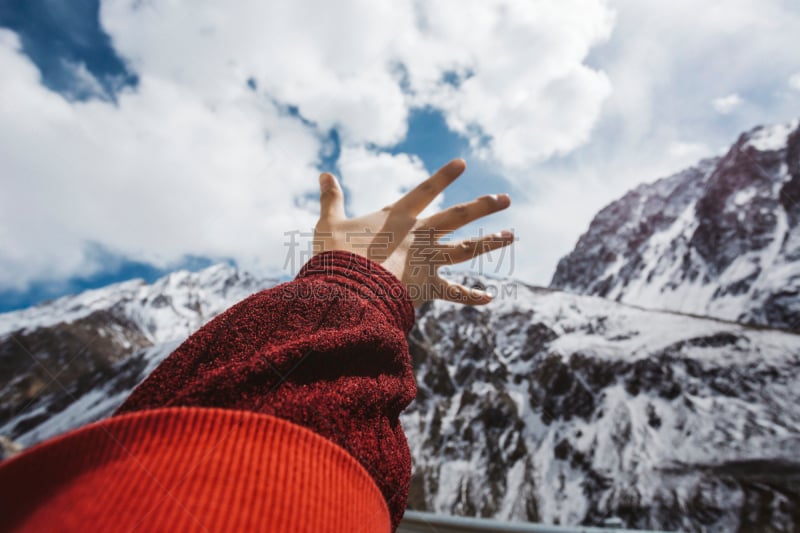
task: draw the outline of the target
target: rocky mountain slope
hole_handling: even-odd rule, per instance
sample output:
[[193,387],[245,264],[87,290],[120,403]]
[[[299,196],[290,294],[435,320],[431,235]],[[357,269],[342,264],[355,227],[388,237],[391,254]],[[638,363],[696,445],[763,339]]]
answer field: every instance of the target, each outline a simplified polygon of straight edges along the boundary
[[695,531],[795,531],[800,525],[800,411],[795,407],[800,396],[800,336],[728,322],[646,310],[604,300],[504,282],[506,296],[484,309],[459,307],[438,301],[423,311],[409,341],[421,391],[403,420],[415,458],[411,506],[442,512],[570,524],[601,524],[604,518],[618,516],[629,527]]
[[[418,397],[402,417],[414,459],[410,508],[445,513],[569,524],[601,524],[606,517],[619,516],[628,526],[695,531],[793,531],[800,527],[800,448],[800,336],[786,332],[633,307],[598,298],[527,286],[510,280],[471,278],[469,284],[494,285],[500,295],[486,308],[468,308],[437,301],[421,308],[409,341],[419,387]],[[178,272],[151,285],[130,281],[0,317],[0,432],[27,446],[107,415],[190,332],[230,304],[275,281],[256,279],[224,265],[193,274]]]
[[599,212],[573,251],[560,261],[550,286],[577,293],[602,296],[622,302],[791,329],[800,331],[800,165],[800,120],[788,124],[756,128],[741,135],[724,156],[703,161],[689,169],[651,184],[641,185]]
[[141,280],[134,280],[64,298],[16,312],[0,314],[0,435],[12,436],[22,443],[28,445],[80,424],[95,420],[110,412],[110,405],[122,398],[169,352],[169,348],[234,303],[258,289],[272,285],[276,281],[259,279],[221,263],[198,273],[175,272],[149,285]]

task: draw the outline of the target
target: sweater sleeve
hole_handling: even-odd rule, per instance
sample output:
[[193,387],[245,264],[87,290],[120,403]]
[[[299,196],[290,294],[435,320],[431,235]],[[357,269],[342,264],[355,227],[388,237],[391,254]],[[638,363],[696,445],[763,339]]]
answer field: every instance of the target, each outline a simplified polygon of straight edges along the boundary
[[272,415],[310,429],[345,449],[369,472],[387,501],[394,528],[402,517],[407,501],[411,467],[409,448],[398,415],[415,397],[416,387],[405,337],[414,324],[414,310],[403,283],[380,265],[354,253],[334,251],[314,256],[292,281],[255,294],[238,303],[197,331],[151,373],[132,393],[114,415],[140,410],[180,406],[228,408]]

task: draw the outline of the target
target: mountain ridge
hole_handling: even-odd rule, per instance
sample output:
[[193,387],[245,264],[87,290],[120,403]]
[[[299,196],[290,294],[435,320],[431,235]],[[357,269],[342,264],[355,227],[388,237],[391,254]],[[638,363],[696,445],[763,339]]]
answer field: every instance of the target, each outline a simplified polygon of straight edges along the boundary
[[560,260],[550,283],[551,287],[584,294],[600,295],[617,301],[757,324],[777,326],[795,330],[800,328],[800,224],[800,119],[784,124],[756,127],[742,134],[724,156],[704,160],[671,176],[638,186],[599,211],[571,253]]

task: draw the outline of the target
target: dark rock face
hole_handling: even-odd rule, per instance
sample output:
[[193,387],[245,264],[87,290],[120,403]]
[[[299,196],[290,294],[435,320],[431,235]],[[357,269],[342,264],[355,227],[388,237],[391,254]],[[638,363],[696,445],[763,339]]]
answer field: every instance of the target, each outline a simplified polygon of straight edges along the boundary
[[[620,517],[628,527],[696,531],[755,531],[767,529],[790,532],[800,525],[795,515],[800,502],[793,478],[775,479],[767,486],[756,480],[759,474],[734,476],[728,467],[754,455],[763,458],[766,465],[790,461],[800,449],[800,434],[792,428],[800,413],[783,418],[782,409],[800,395],[795,371],[800,363],[800,336],[673,314],[642,311],[594,298],[524,290],[510,299],[464,313],[457,307],[439,302],[424,307],[409,341],[418,378],[419,396],[402,418],[412,450],[414,469],[409,506],[414,509],[473,516],[493,516],[550,523],[600,525],[609,517]],[[782,428],[763,425],[769,419]],[[447,394],[433,393],[434,385]]]
[[114,376],[116,369],[115,364],[133,353],[137,349],[153,345],[129,319],[112,311],[98,311],[78,320],[31,332],[19,331],[0,339],[0,389],[3,401],[0,405],[0,427],[12,418],[25,412],[37,412],[36,407],[46,404],[45,411],[17,421],[11,430],[12,436],[17,436],[34,427],[71,402],[73,397],[78,397]]
[[29,445],[79,425],[94,421],[110,414],[117,405],[169,352],[165,351],[216,314],[257,289],[272,284],[271,280],[258,280],[227,265],[218,265],[197,273],[175,272],[149,285],[135,280],[61,299],[22,311],[0,315],[0,434]]
[[[404,415],[404,425],[424,411],[426,420],[419,420],[416,435],[409,439],[413,451],[416,443],[417,453],[439,458],[431,463],[418,461],[415,465],[408,507],[415,509],[431,509],[433,499],[444,493],[449,500],[447,511],[459,515],[490,517],[501,515],[503,505],[509,494],[522,490],[515,505],[517,516],[529,520],[539,519],[532,487],[509,486],[508,470],[518,463],[523,478],[530,480],[532,471],[523,434],[524,424],[517,404],[505,389],[510,376],[508,368],[494,357],[496,340],[488,325],[491,316],[474,308],[453,308],[444,312],[443,322],[436,320],[420,322],[409,337],[409,345],[418,380],[418,397],[411,410]],[[440,486],[442,462],[465,464],[473,461],[481,465],[480,470],[463,472],[464,476],[445,479],[454,485]],[[476,335],[468,337],[446,335],[439,324],[448,328],[455,324],[467,325]],[[528,333],[540,344],[553,335],[547,328],[520,331],[520,337]],[[491,384],[491,388],[479,393],[475,388],[475,384]]]
[[[607,206],[596,215],[587,231],[580,239],[574,251],[560,261],[550,287],[606,297],[610,290],[617,285],[616,279],[631,280],[641,273],[645,265],[640,261],[625,261],[636,256],[651,236],[670,227],[702,191],[702,184],[717,163],[717,159],[703,160],[696,166],[649,186],[643,185],[626,194],[623,198]],[[607,274],[609,267],[619,262],[623,262],[619,271]]]
[[796,330],[800,331],[800,215],[800,128],[795,120],[791,124],[755,129],[742,135],[724,157],[701,161],[698,165],[675,175],[637,188],[602,210],[595,218],[572,252],[560,261],[550,287],[611,298],[621,302]]

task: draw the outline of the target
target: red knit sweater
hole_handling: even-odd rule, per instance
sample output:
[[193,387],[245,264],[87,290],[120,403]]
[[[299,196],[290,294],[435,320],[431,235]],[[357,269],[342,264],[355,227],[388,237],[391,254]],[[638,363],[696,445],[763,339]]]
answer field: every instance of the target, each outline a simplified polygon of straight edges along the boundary
[[112,417],[37,446],[0,465],[0,527],[24,531],[98,529],[156,531],[394,531],[406,507],[411,467],[409,450],[398,416],[417,394],[405,337],[414,323],[414,310],[403,284],[382,266],[356,254],[336,251],[314,256],[294,280],[253,295],[235,305],[192,335],[140,384]]

